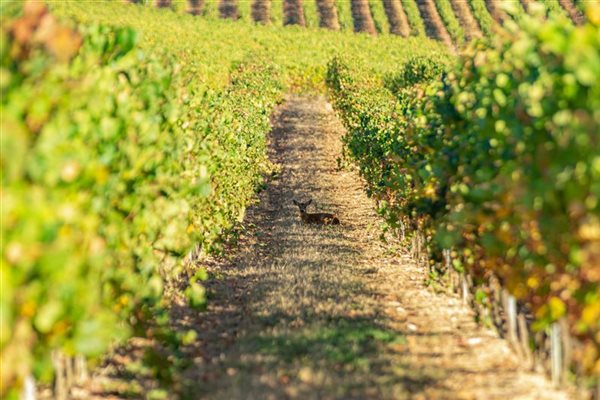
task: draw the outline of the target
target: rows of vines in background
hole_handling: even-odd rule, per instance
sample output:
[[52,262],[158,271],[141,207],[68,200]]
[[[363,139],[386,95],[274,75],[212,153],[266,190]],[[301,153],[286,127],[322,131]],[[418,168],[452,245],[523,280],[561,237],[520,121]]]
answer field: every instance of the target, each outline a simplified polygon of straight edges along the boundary
[[513,19],[518,22],[522,19],[526,12],[523,5],[519,2],[511,2],[504,4],[503,8],[509,16]]
[[[221,91],[208,91],[200,79],[191,74],[180,80],[173,78],[180,67],[174,56],[145,54],[136,48],[136,32],[128,28],[113,29],[94,24],[72,29],[57,23],[40,2],[27,2],[22,16],[3,21],[1,61],[5,77],[2,88],[2,170],[2,276],[2,365],[11,366],[2,370],[0,391],[3,396],[20,386],[30,372],[43,382],[52,379],[51,350],[97,358],[114,342],[132,335],[160,337],[177,348],[181,340],[168,331],[163,288],[183,273],[183,259],[196,244],[206,251],[218,249],[221,238],[238,221],[268,167],[264,137],[269,128],[268,115],[282,91],[273,68],[241,64],[232,71],[231,84]],[[202,306],[205,293],[194,278],[186,292],[191,307]]]
[[[460,272],[468,271],[477,283],[485,283],[494,275],[521,302],[527,305],[534,315],[533,330],[545,330],[554,321],[564,318],[582,345],[573,349],[575,371],[593,382],[600,373],[600,192],[600,80],[600,8],[589,9],[587,26],[575,27],[563,16],[554,14],[546,24],[541,16],[524,16],[520,27],[511,27],[489,45],[477,44],[470,47],[453,69],[431,57],[416,57],[381,83],[335,59],[330,65],[327,81],[336,107],[349,133],[344,138],[349,155],[357,162],[368,184],[369,193],[378,200],[379,209],[391,228],[397,228],[403,223],[425,232],[434,268],[441,268],[442,249],[454,249],[453,267]],[[487,293],[484,284],[478,292],[477,301],[488,305],[492,293]],[[440,74],[444,69],[449,73],[440,81]]]
[[[421,13],[425,9],[429,13],[437,11],[441,18],[443,27],[447,30],[453,43],[462,46],[466,39],[470,39],[472,35],[478,36],[478,32],[465,32],[465,29],[473,31],[481,30],[487,38],[492,36],[509,20],[506,10],[517,21],[525,12],[524,6],[537,8],[545,6],[550,15],[568,15],[580,25],[585,19],[583,14],[577,10],[569,0],[552,0],[544,1],[530,0],[526,2],[498,0],[474,0],[467,2],[448,0],[434,0],[435,11],[414,0],[397,0],[407,15],[411,29],[411,34],[415,36],[424,35],[426,26]],[[317,5],[318,0],[288,0],[250,0],[246,1],[228,0],[206,0],[201,7],[202,11],[198,15],[211,18],[232,18],[247,23],[261,22],[261,18],[251,13],[256,4],[260,2],[269,9],[269,19],[272,24],[280,27],[284,22],[284,3],[295,9],[299,3],[303,22],[287,22],[292,25],[298,23],[309,28],[316,28],[320,26],[320,17]],[[378,0],[364,0],[370,10],[375,27],[370,34],[390,34],[390,22],[385,12],[384,1]],[[343,31],[354,30],[354,23],[351,12],[351,4],[363,4],[359,0],[330,0],[336,9],[339,21],[339,29]],[[181,13],[189,12],[188,0],[172,0],[165,8]],[[220,10],[226,2],[234,11],[235,16],[226,16],[221,14]],[[581,9],[593,1],[580,1],[575,4]],[[471,16],[477,21],[478,28],[474,28]],[[159,3],[144,2],[148,7]],[[442,33],[445,44],[451,45]],[[468,25],[461,26],[460,19]],[[436,29],[440,27],[436,22]],[[392,34],[400,34],[396,31]]]
[[[245,59],[253,53],[259,53],[283,68],[284,80],[289,85],[301,85],[300,90],[322,89],[327,60],[334,54],[347,54],[356,64],[380,74],[391,71],[410,54],[423,54],[431,51],[445,53],[443,46],[436,42],[425,38],[401,39],[391,35],[381,35],[375,41],[370,37],[326,30],[300,29],[290,29],[280,26],[264,26],[253,24],[235,23],[217,18],[213,19],[193,17],[186,14],[134,5],[126,5],[119,2],[111,3],[90,2],[86,3],[50,0],[49,4],[59,15],[75,20],[83,24],[101,23],[116,26],[130,26],[142,32],[140,45],[144,51],[176,54],[181,60],[182,72],[176,76],[185,77],[193,73],[206,84],[212,87],[221,87],[227,83],[229,64]],[[211,36],[211,40],[204,39]]]
[[[533,1],[525,5],[519,3],[520,7],[515,7],[510,1],[507,5],[509,9],[514,9],[518,10],[518,8],[523,9],[523,12],[527,11],[527,12],[531,11],[534,13],[539,13],[541,8],[545,8],[547,14],[555,16],[568,16],[568,15],[564,8],[560,4],[559,0],[550,0],[546,1]],[[582,11],[586,9],[584,5]],[[585,4],[593,4],[591,2]],[[533,6],[533,10],[529,9]]]

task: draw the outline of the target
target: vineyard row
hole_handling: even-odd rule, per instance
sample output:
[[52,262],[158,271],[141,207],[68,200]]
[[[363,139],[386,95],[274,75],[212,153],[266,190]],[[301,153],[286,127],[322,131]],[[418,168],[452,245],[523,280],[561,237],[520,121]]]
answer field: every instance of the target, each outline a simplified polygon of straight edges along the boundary
[[[388,33],[405,37],[412,35],[426,35],[431,38],[442,42],[452,48],[461,46],[472,39],[484,35],[490,37],[499,31],[503,30],[510,21],[518,21],[524,13],[537,5],[543,4],[550,14],[560,15],[579,25],[585,22],[584,9],[593,0],[546,0],[542,1],[530,0],[513,1],[507,0],[473,0],[466,2],[462,0],[290,0],[255,0],[249,1],[227,0],[189,0],[186,5],[176,1],[164,0],[156,0],[152,3],[157,7],[184,10],[194,15],[246,20],[264,24],[277,24],[327,28],[333,30],[352,30],[375,35]],[[131,3],[142,3],[142,0],[124,0]]]
[[337,58],[329,64],[327,82],[335,107],[348,131],[344,139],[347,156],[357,164],[368,185],[368,193],[377,200],[380,213],[394,232],[422,232],[432,277],[444,276],[449,272],[468,273],[476,287],[475,300],[482,307],[490,306],[493,297],[490,282],[497,281],[516,298],[533,331],[544,332],[555,322],[564,320],[580,344],[573,349],[573,372],[597,381],[600,370],[600,131],[600,41],[600,19],[590,14],[594,21],[579,27],[563,24],[559,17],[544,23],[541,17],[523,16],[522,24],[497,37],[491,45],[472,45],[452,66],[430,57],[416,57],[404,64],[398,72],[379,80]]

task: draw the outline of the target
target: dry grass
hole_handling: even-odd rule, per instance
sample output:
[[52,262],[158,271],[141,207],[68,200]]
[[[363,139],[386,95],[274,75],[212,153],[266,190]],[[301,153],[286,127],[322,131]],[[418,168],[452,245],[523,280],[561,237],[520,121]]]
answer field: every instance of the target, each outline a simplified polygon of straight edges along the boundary
[[[341,151],[342,127],[323,99],[290,97],[274,116],[270,158],[281,167],[280,172],[259,195],[261,202],[247,211],[245,232],[227,257],[205,263],[213,278],[207,284],[211,296],[207,312],[195,313],[176,300],[172,311],[173,324],[182,330],[195,329],[199,339],[183,349],[183,357],[189,361],[184,390],[187,398],[234,399],[364,399],[368,398],[387,399],[562,399],[567,395],[554,391],[543,377],[523,370],[506,342],[475,324],[471,312],[454,296],[436,293],[424,285],[424,271],[399,249],[397,242],[385,244],[379,240],[379,221],[356,173],[348,170],[338,170],[336,160]],[[319,211],[335,212],[341,219],[341,226],[302,225],[293,198],[304,200],[309,197],[317,201]]]

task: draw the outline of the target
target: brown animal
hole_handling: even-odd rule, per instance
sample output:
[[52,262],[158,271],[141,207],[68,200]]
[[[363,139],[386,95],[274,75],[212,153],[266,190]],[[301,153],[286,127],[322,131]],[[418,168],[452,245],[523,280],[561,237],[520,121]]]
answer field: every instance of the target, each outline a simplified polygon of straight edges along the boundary
[[293,203],[299,207],[300,215],[301,219],[304,223],[311,224],[335,225],[339,225],[340,221],[334,214],[328,213],[309,213],[306,211],[308,206],[312,203],[312,199],[311,199],[304,203],[293,200]]

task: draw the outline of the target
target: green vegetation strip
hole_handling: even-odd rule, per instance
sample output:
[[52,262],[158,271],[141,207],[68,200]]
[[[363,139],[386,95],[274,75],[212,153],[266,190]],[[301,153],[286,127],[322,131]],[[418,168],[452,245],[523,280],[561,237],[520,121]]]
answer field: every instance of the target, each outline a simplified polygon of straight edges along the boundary
[[254,22],[253,18],[252,17],[252,0],[248,1],[246,1],[242,0],[237,3],[238,4],[238,8],[240,20],[244,21],[245,22]]
[[560,4],[558,0],[545,0],[544,3],[550,13],[554,13],[562,16],[567,17],[567,13],[566,12]]
[[314,88],[321,89],[328,59],[335,54],[346,54],[354,59],[356,63],[380,75],[391,71],[410,54],[423,54],[433,51],[447,53],[441,44],[422,38],[403,39],[390,35],[374,38],[363,35],[353,35],[348,32],[334,32],[322,29],[309,29],[297,27],[260,26],[217,19],[210,19],[141,6],[116,3],[90,2],[81,3],[50,0],[51,7],[57,15],[67,17],[82,24],[100,23],[120,27],[132,27],[141,33],[139,47],[146,51],[175,54],[181,58],[180,66],[185,69],[193,69],[194,74],[209,86],[222,86],[228,83],[228,71],[231,64],[257,54],[283,68],[284,82],[290,85],[300,85],[306,89]]
[[378,0],[369,0],[369,7],[377,30],[379,34],[390,34],[390,28],[386,13],[382,1]]
[[424,23],[421,17],[420,12],[417,5],[414,0],[401,0],[402,6],[407,16],[411,31],[411,35],[416,36],[425,36],[425,28]]
[[306,26],[310,28],[319,28],[319,16],[317,8],[316,1],[303,1],[303,7],[305,18]]
[[465,35],[463,30],[461,26],[454,13],[454,11],[451,5],[450,0],[436,0],[435,2],[439,13],[449,33],[453,40],[456,44],[460,44],[464,43],[465,39]]
[[280,27],[283,23],[283,0],[272,0],[271,5],[271,22],[275,25]]
[[353,22],[351,10],[350,2],[345,0],[335,0],[341,30],[349,31],[353,31]]

